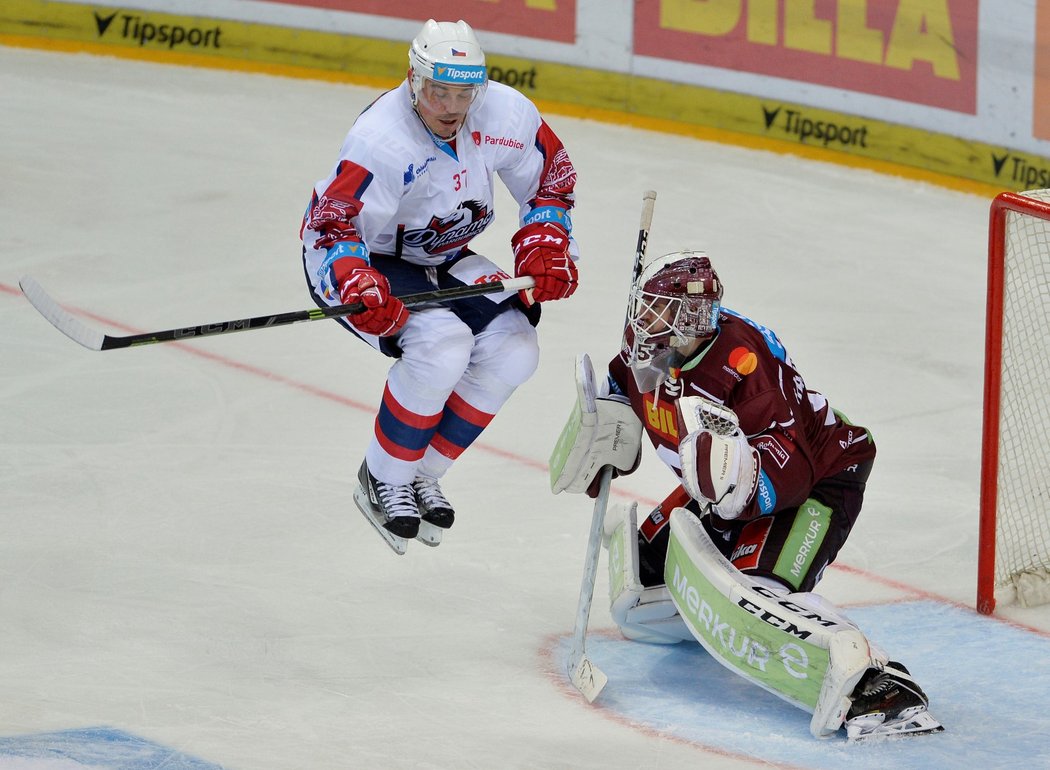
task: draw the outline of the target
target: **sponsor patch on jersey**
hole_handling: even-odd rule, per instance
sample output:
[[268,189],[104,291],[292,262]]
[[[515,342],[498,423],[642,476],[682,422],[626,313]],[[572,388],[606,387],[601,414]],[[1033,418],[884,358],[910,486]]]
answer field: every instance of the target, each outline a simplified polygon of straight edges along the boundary
[[753,320],[730,309],[723,307],[721,311],[744,322],[761,333],[769,349],[777,359],[783,362],[788,362],[786,349],[777,336],[772,330],[758,323]]
[[758,361],[756,354],[748,348],[742,346],[733,349],[729,354],[728,361],[729,365],[738,373],[745,376],[751,374],[757,369]]
[[761,451],[765,452],[782,470],[785,467],[789,459],[789,455],[787,451],[774,436],[764,435],[754,441],[753,446]]
[[422,163],[417,166],[411,163],[408,166],[404,174],[403,180],[404,186],[408,185],[427,172],[431,162],[436,160],[436,156],[430,156]]
[[658,507],[645,519],[639,529],[640,532],[647,542],[652,543],[653,539],[670,523],[670,518],[664,515]]
[[764,469],[760,472],[755,495],[759,508],[761,514],[765,515],[773,512],[776,505],[776,491]]
[[867,431],[856,430],[851,426],[847,429],[846,436],[838,441],[840,447],[844,450],[855,444],[870,440],[869,439]]
[[656,403],[653,393],[647,393],[642,396],[645,409],[645,423],[648,430],[673,443],[678,444],[678,435],[677,416],[674,409],[674,400],[665,399]]
[[773,522],[772,518],[766,517],[747,523],[743,528],[739,539],[729,559],[733,566],[740,570],[753,569],[758,566],[759,560]]
[[508,147],[518,150],[523,150],[525,147],[524,143],[519,140],[512,137],[504,137],[506,136],[497,137],[486,134],[484,137],[484,144],[489,145]]
[[538,206],[523,218],[523,224],[530,224],[536,222],[551,222],[556,223],[564,227],[567,232],[571,232],[571,219],[567,211],[563,208],[556,206]]

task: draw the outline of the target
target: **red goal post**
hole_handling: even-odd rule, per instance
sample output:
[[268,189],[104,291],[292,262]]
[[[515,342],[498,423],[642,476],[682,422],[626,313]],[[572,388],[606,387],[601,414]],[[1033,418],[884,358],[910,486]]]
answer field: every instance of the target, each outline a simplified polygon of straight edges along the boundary
[[994,199],[990,212],[980,510],[977,611],[989,615],[999,602],[1033,606],[1050,602],[1050,189],[1001,194]]

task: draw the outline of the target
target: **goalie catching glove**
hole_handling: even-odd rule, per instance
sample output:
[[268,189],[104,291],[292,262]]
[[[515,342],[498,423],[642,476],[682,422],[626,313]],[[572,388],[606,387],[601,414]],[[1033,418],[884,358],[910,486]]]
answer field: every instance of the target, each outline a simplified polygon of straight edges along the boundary
[[700,397],[681,397],[676,403],[680,435],[684,436],[679,445],[679,457],[681,465],[683,485],[691,497],[704,504],[708,504],[715,515],[723,519],[732,520],[739,518],[752,500],[757,485],[760,468],[760,460],[757,450],[753,448],[740,428],[737,416],[731,409]]

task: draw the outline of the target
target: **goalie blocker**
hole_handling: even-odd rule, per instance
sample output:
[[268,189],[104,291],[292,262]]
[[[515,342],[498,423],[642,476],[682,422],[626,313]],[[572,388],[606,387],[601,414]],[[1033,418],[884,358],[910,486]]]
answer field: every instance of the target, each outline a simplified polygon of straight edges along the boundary
[[550,464],[551,489],[554,494],[564,491],[575,493],[587,492],[591,495],[601,469],[606,466],[625,474],[632,472],[640,462],[642,425],[628,403],[608,396],[599,396],[592,364],[587,354],[581,354],[576,361],[577,401],[552,453]]

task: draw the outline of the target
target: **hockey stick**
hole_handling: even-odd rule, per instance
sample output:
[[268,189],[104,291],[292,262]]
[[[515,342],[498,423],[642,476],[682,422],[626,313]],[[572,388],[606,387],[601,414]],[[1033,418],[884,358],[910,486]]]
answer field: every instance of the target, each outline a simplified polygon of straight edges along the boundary
[[637,244],[631,285],[633,287],[642,271],[643,263],[647,248],[648,235],[652,220],[657,193],[653,190],[647,190],[643,195],[643,205]]
[[589,617],[603,532],[604,519],[607,507],[612,476],[612,466],[605,466],[601,472],[599,491],[595,503],[589,535],[583,580],[581,586],[573,639],[567,665],[570,681],[589,702],[593,702],[607,683],[607,676],[586,657],[585,638]]
[[[606,466],[602,471],[598,496],[595,505],[585,560],[584,574],[577,611],[573,642],[567,666],[570,680],[589,702],[593,702],[607,683],[607,676],[586,657],[585,638],[601,546],[602,536],[612,474],[612,467]],[[644,194],[631,283],[632,292],[642,270],[655,203],[656,191],[648,190]],[[630,304],[629,300],[625,322],[625,327],[630,318]]]
[[[105,350],[196,338],[352,315],[365,311],[365,305],[358,303],[330,306],[180,328],[122,336],[111,336],[91,328],[60,307],[32,277],[24,276],[18,281],[22,292],[40,314],[67,336],[83,346],[93,350]],[[437,290],[401,296],[401,301],[408,307],[508,291],[527,289],[534,287],[534,280],[531,276]]]

